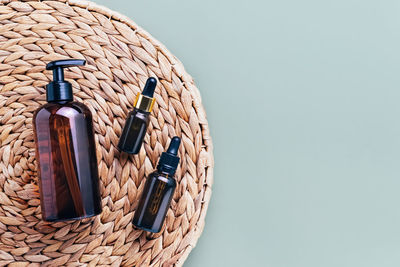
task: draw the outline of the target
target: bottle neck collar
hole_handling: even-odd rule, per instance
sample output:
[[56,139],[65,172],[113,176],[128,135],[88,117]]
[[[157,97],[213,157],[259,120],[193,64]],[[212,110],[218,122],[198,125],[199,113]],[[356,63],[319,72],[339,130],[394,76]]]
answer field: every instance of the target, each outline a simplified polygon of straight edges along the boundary
[[54,81],[49,83],[46,87],[46,98],[47,102],[72,101],[73,101],[73,95],[72,86],[69,82],[61,81]]
[[161,173],[165,174],[171,177],[175,175],[176,169],[171,167],[172,166],[164,165],[158,165],[157,168],[158,172]]

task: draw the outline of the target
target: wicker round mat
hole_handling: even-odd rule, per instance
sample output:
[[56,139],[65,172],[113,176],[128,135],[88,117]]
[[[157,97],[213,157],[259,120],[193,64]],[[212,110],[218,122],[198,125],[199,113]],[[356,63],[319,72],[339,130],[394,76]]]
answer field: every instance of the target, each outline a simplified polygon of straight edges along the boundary
[[[96,266],[181,266],[201,234],[210,197],[213,174],[212,144],[205,114],[199,92],[179,61],[160,43],[126,17],[87,1],[22,1],[0,0],[0,219],[0,266],[34,266],[43,264],[49,266]],[[73,83],[75,100],[85,103],[91,110],[94,116],[103,210],[101,216],[74,222],[45,223],[41,218],[32,124],[32,116],[35,109],[45,103],[45,85],[51,80],[51,73],[44,68],[49,61],[66,58],[87,59],[87,66],[66,69],[66,79]],[[180,150],[181,162],[176,175],[178,185],[162,231],[157,234],[151,234],[134,228],[131,222],[146,176],[154,170],[158,159],[174,134],[183,138]],[[156,90],[156,100],[144,144],[139,155],[131,156],[119,152],[116,147],[127,114],[131,109],[136,95],[150,76],[158,77],[159,83]]]

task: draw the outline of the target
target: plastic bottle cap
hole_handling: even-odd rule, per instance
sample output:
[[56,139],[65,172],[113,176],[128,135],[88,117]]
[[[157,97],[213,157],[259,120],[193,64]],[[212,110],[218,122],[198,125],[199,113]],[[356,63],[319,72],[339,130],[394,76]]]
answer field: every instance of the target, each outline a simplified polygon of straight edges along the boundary
[[151,77],[147,79],[145,86],[142,92],[137,95],[135,100],[134,107],[143,111],[147,112],[151,112],[155,101],[155,98],[153,98],[154,92],[157,84],[157,80],[153,77]]
[[175,136],[176,137],[173,137],[169,146],[169,147],[166,152],[163,152],[160,158],[157,168],[160,172],[165,172],[172,176],[173,175],[175,174],[176,169],[178,166],[180,159],[177,155],[178,153],[181,140],[179,137]]

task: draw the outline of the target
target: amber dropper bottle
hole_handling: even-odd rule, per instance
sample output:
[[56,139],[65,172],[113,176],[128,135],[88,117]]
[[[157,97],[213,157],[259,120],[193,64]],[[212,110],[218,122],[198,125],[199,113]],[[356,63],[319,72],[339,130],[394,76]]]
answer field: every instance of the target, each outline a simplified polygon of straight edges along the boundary
[[34,133],[36,148],[36,157],[38,165],[40,200],[43,220],[48,221],[76,220],[97,215],[102,212],[100,193],[98,171],[92,117],[90,110],[83,103],[73,102],[72,84],[64,80],[64,72],[62,68],[85,65],[85,60],[70,59],[53,61],[46,65],[46,70],[53,70],[53,81],[46,86],[46,98],[48,103],[42,106],[35,111],[33,118]]
[[131,154],[135,154],[139,153],[141,147],[144,139],[149,121],[149,116],[153,107],[155,100],[153,97],[157,82],[156,78],[150,77],[147,81],[143,90],[143,92],[138,94],[135,101],[134,106],[134,110],[128,114],[122,134],[119,140],[118,147],[121,151]]
[[176,182],[174,178],[174,175],[180,159],[177,155],[181,141],[180,137],[174,137],[171,141],[168,150],[161,155],[156,171],[150,174],[147,180],[137,208],[134,216],[133,223],[137,228],[151,232],[156,233],[161,230],[167,212],[176,187]]

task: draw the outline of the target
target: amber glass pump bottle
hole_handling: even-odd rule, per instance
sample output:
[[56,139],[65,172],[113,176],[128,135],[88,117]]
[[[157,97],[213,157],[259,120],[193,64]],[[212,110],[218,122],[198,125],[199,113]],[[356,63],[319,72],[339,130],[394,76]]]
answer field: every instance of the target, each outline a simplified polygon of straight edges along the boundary
[[133,224],[140,229],[155,233],[159,232],[161,229],[172,198],[176,187],[176,182],[173,176],[179,163],[179,157],[177,156],[181,140],[179,137],[173,137],[171,141],[167,152],[163,152],[160,158],[156,171],[150,174],[147,180],[137,208],[133,220]]
[[150,77],[147,81],[143,90],[143,92],[138,94],[135,101],[134,105],[134,109],[128,114],[122,134],[119,140],[118,147],[120,150],[130,154],[135,154],[139,153],[141,147],[144,139],[149,121],[149,116],[153,107],[155,100],[153,97],[157,82],[156,78]]
[[101,213],[101,204],[98,173],[94,135],[92,123],[92,115],[90,111],[83,103],[73,102],[72,87],[70,83],[64,80],[63,68],[67,67],[84,65],[86,61],[70,59],[50,62],[45,69],[53,71],[53,81],[46,86],[46,96],[48,103],[37,109],[33,117],[36,148],[36,158],[38,163],[39,183],[42,217],[46,221],[54,221],[75,220],[93,216]]

